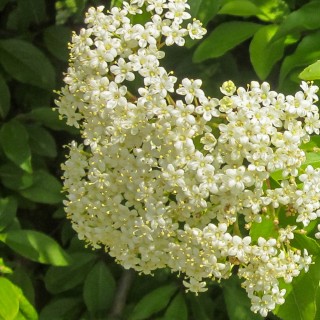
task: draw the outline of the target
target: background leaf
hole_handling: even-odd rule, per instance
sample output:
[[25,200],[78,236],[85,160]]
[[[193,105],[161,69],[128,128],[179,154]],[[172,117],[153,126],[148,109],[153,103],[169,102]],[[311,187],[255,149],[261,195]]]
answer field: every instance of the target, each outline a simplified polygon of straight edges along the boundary
[[233,276],[227,280],[223,282],[223,294],[224,296],[229,318],[231,320],[262,320],[262,317],[258,314],[254,314],[250,309],[250,301],[245,291],[241,286],[241,281],[235,276]]
[[50,264],[56,266],[65,266],[69,264],[70,260],[69,256],[60,246],[55,240],[48,236],[40,232],[31,230],[13,230],[1,235],[0,240],[5,243],[13,250],[23,256],[33,261],[46,264]]
[[239,0],[237,1],[230,1],[224,4],[220,10],[219,9],[219,14],[225,14],[239,16],[243,16],[245,17],[254,15],[261,14],[261,10],[252,2],[248,0]]
[[168,304],[171,298],[178,288],[174,284],[170,284],[158,288],[152,291],[143,297],[137,304],[133,310],[129,320],[139,320],[148,319],[154,314],[159,311],[164,309]]
[[33,184],[29,187],[22,190],[20,192],[24,197],[35,202],[42,203],[51,204],[60,203],[63,198],[61,191],[62,191],[62,186],[59,180],[48,172],[44,170],[39,170],[34,172],[33,179]]
[[17,39],[7,39],[5,40],[0,40],[0,62],[2,66],[8,74],[18,81],[44,89],[51,90],[55,87],[55,71],[48,58],[36,47],[32,44],[26,41]]
[[46,287],[48,291],[54,294],[66,291],[73,288],[81,283],[86,277],[89,271],[91,270],[96,258],[95,254],[79,252],[77,253],[70,254],[72,261],[68,266],[64,267],[51,267],[48,271],[45,276],[45,281]]
[[270,73],[275,63],[281,59],[283,55],[284,49],[284,39],[280,39],[277,41],[271,43],[271,40],[278,28],[276,25],[267,25],[267,26],[260,28],[254,35],[249,47],[250,53],[250,59],[253,66],[257,74],[261,80],[265,80]]
[[163,320],[174,320],[172,319],[187,320],[188,318],[188,310],[186,302],[184,296],[182,292],[179,292],[173,299],[167,309],[165,313],[164,318]]
[[23,124],[16,120],[12,120],[2,125],[0,132],[0,142],[4,151],[5,155],[22,169],[29,173],[33,172],[32,171],[31,160],[31,153],[29,145],[28,137],[28,133],[26,129]]
[[261,26],[261,25],[251,22],[232,21],[234,22],[226,22],[221,24],[211,32],[211,34],[199,45],[194,53],[193,58],[194,62],[201,62],[207,59],[219,57],[223,55],[228,51],[232,49],[244,41],[250,38]]
[[10,109],[10,101],[11,97],[9,89],[6,82],[0,73],[0,116],[3,120],[6,117]]
[[15,198],[13,197],[8,197],[4,198],[0,198],[0,231],[4,230],[7,226],[11,224],[16,215],[17,207],[17,202]]
[[113,301],[113,297],[116,287],[116,283],[111,273],[105,263],[101,261],[98,261],[91,270],[88,274],[85,280],[84,285],[83,293],[84,301],[90,313],[92,318],[105,315],[107,311],[111,305]]

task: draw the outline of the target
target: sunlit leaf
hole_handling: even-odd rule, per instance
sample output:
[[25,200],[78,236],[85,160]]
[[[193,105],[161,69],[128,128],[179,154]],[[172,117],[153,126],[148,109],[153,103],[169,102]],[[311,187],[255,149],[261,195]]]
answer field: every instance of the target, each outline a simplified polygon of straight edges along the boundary
[[56,266],[65,266],[69,264],[70,260],[69,256],[60,246],[54,239],[40,232],[31,230],[13,230],[1,235],[0,240],[10,247],[13,250],[23,256],[33,261],[46,264],[50,264]]
[[7,279],[3,277],[0,277],[0,317],[1,319],[10,320],[14,320],[19,310],[19,297],[15,289],[13,284]]
[[299,74],[299,78],[303,79],[304,80],[316,80],[320,79],[320,60],[318,60],[318,61],[312,64],[307,67]]
[[319,10],[320,11],[320,1],[313,1],[306,4],[300,8],[290,13],[282,23],[279,28],[278,32],[274,35],[274,41],[290,33],[291,32],[305,30],[312,30],[320,28]]
[[199,45],[196,50],[193,57],[194,62],[201,62],[207,59],[220,57],[230,50],[251,37],[257,32],[262,25],[251,22],[234,21],[222,23],[216,28],[212,31],[210,35],[203,41]]
[[252,40],[250,44],[250,59],[255,70],[255,71],[261,80],[265,80],[270,73],[275,63],[281,59],[283,55],[284,49],[284,39],[280,39],[277,41],[270,43],[270,42],[278,27],[275,25],[268,25],[258,30],[254,35]]
[[223,7],[219,10],[219,14],[224,14],[238,16],[249,16],[256,15],[261,13],[261,10],[254,3],[249,0],[239,0],[237,1],[232,1],[228,2],[222,6]]

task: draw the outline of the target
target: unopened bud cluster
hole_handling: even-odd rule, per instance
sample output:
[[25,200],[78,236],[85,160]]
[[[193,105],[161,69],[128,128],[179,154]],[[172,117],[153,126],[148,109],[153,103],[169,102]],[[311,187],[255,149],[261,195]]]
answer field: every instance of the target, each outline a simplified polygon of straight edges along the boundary
[[[303,82],[300,91],[293,96],[286,96],[271,90],[269,84],[253,82],[246,88],[237,88],[231,80],[221,86],[222,98],[210,98],[203,92],[201,80],[184,78],[181,82],[159,62],[166,56],[161,48],[175,44],[183,47],[186,36],[199,40],[206,32],[197,19],[190,22],[189,6],[185,0],[134,0],[105,14],[102,7],[89,9],[85,20],[87,27],[73,36],[70,46],[70,65],[64,80],[66,84],[57,103],[61,116],[65,118],[68,124],[80,128],[83,143],[71,142],[68,159],[63,163],[66,212],[79,236],[96,248],[103,247],[123,266],[148,274],[159,268],[167,268],[185,275],[184,285],[192,292],[205,292],[208,279],[217,280],[230,277],[235,265],[252,304],[252,310],[264,316],[284,301],[285,290],[281,288],[280,281],[291,282],[303,269],[307,271],[312,259],[307,251],[302,252],[290,245],[296,233],[320,217],[320,171],[310,166],[302,170],[307,155],[300,147],[310,140],[310,135],[319,133],[320,124],[318,110],[314,104],[317,100],[317,87]],[[295,218],[295,225],[281,226],[275,223],[272,237],[251,237],[250,228],[268,219],[277,222],[280,210]],[[151,18],[144,24],[132,23],[141,12],[148,12]],[[272,179],[274,173],[280,173],[280,179]]]

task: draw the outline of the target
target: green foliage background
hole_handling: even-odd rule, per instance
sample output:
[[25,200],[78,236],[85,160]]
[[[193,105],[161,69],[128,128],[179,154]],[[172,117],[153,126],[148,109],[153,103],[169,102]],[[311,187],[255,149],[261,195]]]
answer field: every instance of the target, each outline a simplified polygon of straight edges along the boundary
[[[120,5],[122,1],[88,0],[0,0],[0,290],[0,319],[33,319],[54,320],[101,319],[226,320],[263,319],[251,313],[249,301],[236,276],[221,283],[213,283],[208,291],[197,296],[185,292],[178,277],[167,270],[159,270],[152,276],[139,275],[122,269],[102,250],[93,251],[77,238],[64,214],[60,165],[66,152],[63,146],[73,139],[78,139],[77,131],[65,125],[53,111],[55,94],[53,90],[62,87],[63,72],[67,67],[68,55],[67,44],[71,36],[71,30],[78,32],[83,25],[84,12],[89,6],[104,5]],[[167,49],[166,68],[174,70],[179,77],[202,78],[207,94],[214,96],[219,95],[219,86],[223,81],[232,79],[240,87],[253,80],[268,81],[276,89],[288,94],[297,91],[301,78],[318,82],[320,75],[319,67],[320,51],[320,1],[286,0],[190,0],[192,15],[203,21],[209,32],[202,42],[189,41],[186,48],[171,47]],[[298,238],[299,245],[307,248],[316,259],[308,274],[303,274],[287,287],[287,302],[266,319],[303,320],[320,319],[320,304],[319,283],[320,277],[319,244],[307,237]],[[306,148],[310,165],[320,166],[320,138],[315,136]],[[266,235],[270,227],[263,223],[253,232]],[[308,232],[313,236],[315,223]]]

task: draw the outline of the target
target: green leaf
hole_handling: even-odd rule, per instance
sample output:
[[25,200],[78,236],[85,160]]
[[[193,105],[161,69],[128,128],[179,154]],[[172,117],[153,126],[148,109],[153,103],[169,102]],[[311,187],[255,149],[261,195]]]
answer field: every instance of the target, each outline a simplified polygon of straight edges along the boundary
[[12,274],[13,272],[13,270],[4,263],[3,258],[0,258],[0,272],[2,275],[7,274]]
[[113,301],[113,297],[116,287],[116,283],[113,276],[103,261],[98,261],[88,274],[85,280],[84,284],[83,293],[84,301],[92,317],[93,318],[97,317],[106,313]]
[[300,148],[305,151],[310,152],[314,151],[312,152],[320,151],[320,136],[316,135],[318,136],[313,136],[311,137],[309,142],[307,143],[302,144]]
[[65,266],[70,263],[70,259],[69,255],[65,252],[55,240],[48,236],[40,232],[31,230],[13,230],[1,235],[0,240],[7,244],[11,249],[23,256],[33,261],[45,264],[50,264],[56,266]]
[[184,296],[180,291],[174,298],[168,307],[165,313],[163,320],[172,320],[176,319],[183,320],[187,320],[188,318],[188,310],[186,302]]
[[255,4],[248,0],[240,0],[236,1],[232,1],[225,3],[221,9],[220,9],[218,13],[220,14],[224,14],[237,16],[241,16],[246,17],[254,15],[261,14],[261,10]]
[[310,254],[316,257],[316,256],[320,256],[320,247],[317,241],[314,239],[302,234],[296,233],[294,235],[294,239],[291,241],[291,245],[296,248],[301,250],[303,253],[303,249],[306,249],[308,252]]
[[34,172],[33,184],[29,187],[20,191],[21,195],[30,200],[35,202],[49,204],[53,204],[60,203],[63,198],[61,191],[62,190],[62,186],[59,180],[49,173],[44,170],[39,170]]
[[227,309],[228,315],[230,320],[262,320],[261,316],[253,313],[250,309],[250,301],[245,291],[241,286],[241,282],[237,276],[233,276],[227,280],[223,281],[222,288],[223,286],[223,293]]
[[6,197],[8,198],[4,198],[0,199],[0,231],[4,230],[7,226],[11,224],[14,219],[16,215],[17,207],[17,202],[15,198],[13,197]]
[[65,267],[51,267],[46,274],[44,279],[45,283],[47,289],[50,293],[55,294],[63,292],[73,288],[82,283],[86,277],[89,271],[91,270],[97,256],[91,253],[87,253],[78,252],[69,255],[72,259],[72,263]]
[[188,294],[187,297],[188,305],[190,305],[194,319],[201,320],[211,320],[211,316],[210,318],[207,311],[203,306],[203,294],[206,294],[204,293],[203,292],[202,296],[196,296],[193,294]]
[[284,49],[284,39],[280,39],[277,41],[270,43],[271,40],[278,28],[276,25],[268,25],[263,27],[256,32],[250,44],[250,49],[249,47],[250,55],[250,59],[255,71],[261,80],[265,80],[270,73],[275,63],[281,59],[283,55]]
[[46,56],[36,47],[27,41],[15,39],[0,40],[0,62],[9,75],[18,81],[51,91],[55,86],[55,70]]
[[190,13],[193,17],[198,19],[202,22],[205,27],[209,21],[216,15],[220,7],[222,0],[214,0],[216,1],[208,0],[189,0],[188,3],[190,6]]
[[31,111],[32,112],[27,115],[31,118],[30,119],[41,123],[45,126],[53,130],[60,131],[64,130],[65,131],[69,131],[70,133],[77,134],[78,130],[73,127],[68,126],[65,122],[60,119],[59,120],[59,115],[58,111],[54,111],[50,108],[44,107],[40,107],[42,108],[37,108]]
[[0,116],[3,120],[6,117],[10,109],[10,101],[11,97],[10,96],[10,92],[6,82],[0,74]]
[[294,278],[287,295],[285,297],[286,300],[285,303],[277,308],[274,313],[282,319],[309,320],[313,320],[317,319],[315,316],[317,311],[316,308],[316,303],[317,293],[319,292],[320,268],[320,257],[318,256],[314,262],[310,267],[308,272],[304,273],[304,271],[296,278]]
[[19,121],[15,120],[11,120],[3,125],[0,131],[0,142],[4,151],[5,155],[12,161],[22,169],[29,173],[33,172],[32,171],[31,160],[31,153],[29,145],[28,137],[28,133],[24,125],[22,125]]
[[320,43],[318,40],[320,36],[320,30],[304,37],[300,42],[297,47],[294,53],[286,57],[283,62],[280,71],[280,83],[282,83],[290,72],[295,68],[308,65],[319,59],[320,59]]
[[19,297],[15,289],[15,286],[7,279],[3,277],[0,277],[0,318],[6,320],[14,320],[18,313],[19,309]]
[[263,237],[267,239],[271,238],[272,237],[277,237],[278,235],[277,230],[276,232],[276,227],[273,220],[264,216],[263,214],[261,223],[255,222],[253,222],[251,227],[250,230],[250,235],[252,239],[253,243],[257,241],[259,237]]
[[263,21],[278,23],[284,20],[289,13],[290,13],[290,9],[288,4],[283,0],[254,0],[255,4],[259,7],[262,12],[262,14],[257,15],[258,18]]
[[139,320],[148,319],[154,314],[164,309],[168,304],[173,294],[177,291],[177,287],[173,284],[169,284],[156,289],[144,296],[137,304],[133,310],[131,315],[129,319],[132,320]]
[[26,127],[28,131],[30,139],[30,146],[33,153],[43,156],[52,157],[52,158],[57,156],[57,150],[55,141],[52,135],[47,130],[42,127],[35,125],[31,125]]
[[49,320],[76,319],[80,319],[80,314],[83,303],[82,300],[76,297],[72,297],[70,298],[60,298],[56,299],[45,305],[40,314],[40,320]]
[[10,0],[0,0],[0,11],[2,11]]
[[33,175],[24,171],[15,165],[11,163],[8,163],[0,167],[0,176],[2,184],[3,184],[6,188],[11,189],[16,191],[25,189],[29,187],[33,184]]
[[299,78],[303,80],[319,80],[320,78],[320,60],[318,60],[318,61],[310,65],[306,68],[299,74]]
[[44,0],[18,0],[18,4],[19,14],[20,19],[24,19],[26,22],[27,26],[31,23],[38,25],[46,19],[46,5]]
[[307,152],[306,155],[306,161],[302,164],[301,168],[303,169],[307,167],[308,165],[312,165],[315,169],[316,168],[320,167],[320,153],[312,152]]
[[320,1],[313,1],[309,3],[296,10],[289,14],[280,26],[278,32],[274,35],[274,40],[280,39],[280,38],[285,36],[290,33],[297,32],[295,31],[312,30],[320,28],[319,10],[320,11]]
[[193,61],[198,63],[211,58],[216,58],[221,56],[238,45],[251,37],[262,25],[250,22],[233,21],[231,22],[226,22],[221,24],[211,32],[211,34],[203,41],[200,44],[195,51],[193,57]]
[[30,320],[38,320],[38,315],[34,307],[33,306],[24,295],[21,289],[16,286],[14,286],[15,289],[18,295],[19,303],[19,313],[18,317],[15,318],[15,320],[21,319]]
[[44,42],[47,48],[51,54],[60,60],[65,62],[68,61],[69,54],[68,47],[68,43],[71,39],[71,37],[72,33],[70,28],[63,26],[54,25],[45,29],[43,34],[44,40]]

